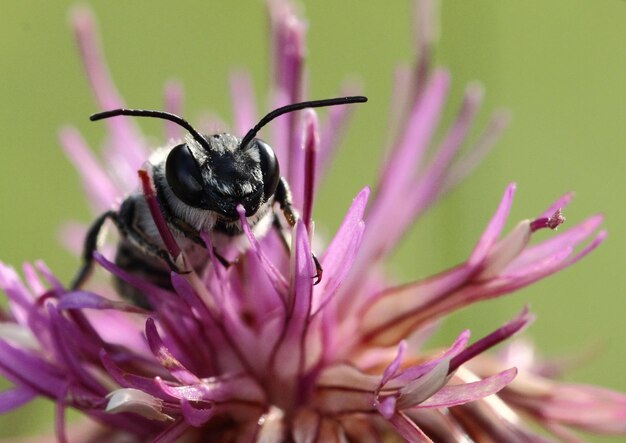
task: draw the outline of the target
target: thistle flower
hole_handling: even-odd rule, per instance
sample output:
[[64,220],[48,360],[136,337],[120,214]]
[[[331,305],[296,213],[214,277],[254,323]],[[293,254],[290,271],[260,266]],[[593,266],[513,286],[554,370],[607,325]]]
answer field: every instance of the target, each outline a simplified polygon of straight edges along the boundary
[[[422,25],[416,71],[398,71],[397,109],[407,109],[406,118],[393,124],[398,135],[384,163],[374,198],[367,187],[356,195],[336,233],[320,255],[324,278],[315,286],[311,242],[322,243],[313,233],[312,210],[316,187],[353,109],[347,107],[331,109],[322,124],[314,111],[287,115],[272,124],[271,140],[302,217],[294,226],[289,254],[274,233],[256,237],[241,206],[238,213],[248,247],[229,251],[239,257],[229,268],[214,256],[210,233],[200,232],[212,260],[203,272],[171,273],[172,291],[154,285],[110,262],[106,247],[94,256],[102,268],[143,292],[152,309],[148,311],[120,299],[106,283],[93,282],[88,290],[69,290],[41,262],[25,265],[23,281],[11,267],[0,265],[0,284],[9,301],[9,309],[0,313],[0,371],[14,386],[0,395],[0,411],[8,412],[41,395],[56,403],[56,438],[60,441],[257,441],[261,442],[384,441],[395,438],[410,441],[541,441],[521,417],[530,416],[560,438],[573,438],[566,426],[596,432],[625,433],[626,396],[597,388],[562,384],[547,378],[522,361],[496,360],[484,352],[524,329],[533,319],[528,310],[471,344],[469,331],[462,331],[448,349],[427,351],[423,346],[437,324],[450,313],[469,304],[515,291],[577,262],[605,240],[598,214],[533,246],[529,244],[537,229],[555,229],[565,221],[561,211],[573,197],[567,193],[533,219],[521,221],[508,235],[502,233],[516,191],[511,183],[466,262],[424,280],[400,285],[389,284],[381,266],[414,220],[471,172],[505,127],[506,114],[496,113],[479,140],[462,158],[459,153],[481,104],[482,91],[478,85],[469,85],[459,113],[438,145],[432,140],[446,102],[450,76],[446,70],[431,66],[432,31]],[[155,203],[147,165],[148,143],[131,119],[111,119],[101,161],[95,157],[75,129],[65,128],[60,135],[63,146],[81,175],[95,213],[106,211],[137,186],[138,169],[147,203]],[[269,1],[274,59],[272,102],[275,107],[303,100],[304,25],[285,0]],[[89,11],[76,10],[73,21],[86,70],[101,109],[124,107],[106,69]],[[235,112],[234,133],[244,134],[258,119],[248,76],[236,74],[232,82]],[[98,425],[66,430],[64,416],[67,407],[77,409]],[[166,110],[179,114],[182,97],[178,84],[166,86]],[[166,240],[172,259],[184,265],[186,259],[174,243]],[[150,206],[157,226],[167,227],[156,203]],[[571,413],[578,406],[602,406],[583,416]],[[179,127],[166,126],[170,139],[181,139]],[[423,11],[432,5],[420,2]]]

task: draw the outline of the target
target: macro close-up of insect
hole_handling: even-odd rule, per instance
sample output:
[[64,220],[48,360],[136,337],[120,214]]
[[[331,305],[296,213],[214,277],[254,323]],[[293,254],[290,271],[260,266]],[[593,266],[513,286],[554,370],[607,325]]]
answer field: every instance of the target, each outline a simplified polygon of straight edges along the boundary
[[[220,246],[244,233],[239,221],[238,206],[242,206],[248,220],[256,235],[263,235],[272,224],[278,231],[286,248],[290,248],[282,223],[272,207],[277,203],[290,227],[295,225],[298,215],[293,205],[289,186],[285,178],[281,177],[279,163],[271,147],[264,141],[255,137],[259,130],[272,120],[284,114],[304,109],[367,102],[367,97],[352,96],[295,103],[278,108],[268,114],[241,139],[227,133],[202,135],[185,120],[171,113],[147,110],[119,109],[98,113],[91,116],[92,121],[121,116],[153,117],[171,121],[187,130],[189,135],[184,143],[155,151],[149,160],[159,208],[176,240],[194,270],[200,273],[210,260],[201,232],[210,233],[215,256],[226,266],[230,264],[220,253]],[[86,235],[82,257],[84,262],[72,284],[75,289],[81,287],[90,274],[100,232],[106,220],[111,219],[121,235],[115,259],[116,264],[129,273],[137,275],[163,288],[171,288],[170,272],[180,272],[165,246],[142,193],[138,192],[125,197],[118,210],[109,210],[96,218]],[[142,306],[149,306],[141,292],[121,279],[116,279],[118,289],[123,296]],[[321,280],[323,270],[314,255],[316,284]]]
[[626,436],[626,344],[623,259],[625,216],[619,142],[624,135],[619,91],[623,90],[621,46],[624,16],[619,0],[605,2],[514,0],[371,2],[316,0],[262,0],[258,2],[107,2],[63,0],[55,2],[6,2],[0,15],[0,125],[4,127],[0,182],[3,222],[0,245],[0,443],[29,442],[230,443],[606,441]]

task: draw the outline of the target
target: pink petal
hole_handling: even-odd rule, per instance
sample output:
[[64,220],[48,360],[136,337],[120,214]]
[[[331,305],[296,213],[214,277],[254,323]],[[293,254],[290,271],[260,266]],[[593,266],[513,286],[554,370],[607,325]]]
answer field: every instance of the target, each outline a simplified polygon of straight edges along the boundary
[[[65,395],[62,396],[55,403],[55,435],[58,443],[68,443],[66,432],[65,417],[65,412],[66,408],[64,399]],[[65,387],[66,395],[68,390],[69,386],[66,385]]]
[[17,386],[10,389],[0,392],[0,414],[4,414],[20,407],[28,403],[38,395],[38,392],[26,386]]
[[[416,101],[408,119],[407,124],[386,165],[378,187],[378,192],[367,215],[367,227],[357,269],[381,258],[394,244],[394,238],[384,234],[394,232],[397,225],[404,225],[409,217],[408,213],[398,215],[398,208],[406,207],[405,196],[406,190],[413,187],[415,172],[419,168],[422,158],[428,147],[432,136],[437,126],[439,119],[447,94],[449,83],[449,74],[443,70],[439,70],[434,73],[427,89],[421,97]],[[394,218],[390,219],[389,214],[396,214]]]
[[405,382],[415,380],[421,377],[425,374],[431,371],[444,360],[452,360],[465,349],[470,337],[470,330],[464,330],[459,335],[451,346],[437,358],[405,369],[401,373],[395,377],[396,380]]
[[401,136],[385,170],[379,186],[380,194],[376,201],[384,202],[390,199],[396,200],[396,196],[402,195],[402,188],[406,186],[421,162],[422,157],[427,149],[431,138],[437,126],[447,95],[450,78],[447,71],[440,69],[434,72],[428,87],[422,96],[416,101],[406,124],[405,131]]
[[180,309],[177,303],[173,303],[173,293],[145,281],[145,279],[141,278],[127,272],[108,260],[98,252],[94,252],[94,260],[109,272],[120,278],[124,281],[141,290],[152,306],[156,306],[160,304],[164,304],[173,309]]
[[97,356],[97,350],[100,346],[89,343],[93,338],[81,336],[82,331],[60,314],[52,304],[48,303],[47,310],[50,317],[52,345],[51,351],[57,361],[57,364],[65,370],[65,378],[68,383],[76,384],[87,388],[97,395],[105,395],[108,391],[101,382],[91,373],[87,369],[83,363],[81,356],[76,350],[83,348],[87,349],[91,348],[93,353]]
[[276,407],[272,407],[258,419],[259,429],[258,436],[256,440],[258,442],[277,442],[283,440],[286,433],[286,426],[284,414],[284,411]]
[[[373,392],[379,387],[381,378],[380,376],[365,373],[358,368],[347,363],[343,363],[325,367],[322,371],[317,381],[317,385],[324,388],[342,388]],[[402,385],[400,384],[393,384],[393,380],[389,386],[394,389]]]
[[[466,138],[480,108],[483,96],[483,88],[477,84],[470,84],[466,89],[465,96],[456,119],[450,127],[445,137],[436,150],[436,156],[421,177],[416,191],[412,194],[409,204],[412,219],[420,215],[427,207],[438,199],[443,189],[443,181],[447,175],[447,171]],[[402,228],[400,232],[404,232],[405,228]]]
[[92,86],[92,90],[96,95],[102,109],[112,109],[124,107],[124,102],[120,97],[112,81],[105,62],[98,39],[95,21],[91,9],[84,7],[77,7],[72,12],[72,23],[74,27],[75,35],[80,50],[83,63]]
[[[285,1],[269,1],[269,9],[272,34],[272,48],[274,64],[272,76],[270,78],[274,79],[273,104],[274,108],[302,101],[303,79],[303,62],[305,50],[305,39],[306,25],[293,12],[292,5]],[[294,113],[290,113],[272,122],[273,147],[278,159],[286,159],[283,163],[283,174],[290,183],[300,171],[293,166],[290,149],[296,148],[299,142],[296,129],[298,116]]]
[[175,260],[180,256],[181,250],[176,241],[165,219],[160,207],[157,197],[153,181],[146,169],[141,169],[138,171],[143,193],[152,218],[163,242],[172,259]]
[[573,384],[563,384],[556,386],[546,400],[538,401],[538,408],[543,417],[548,420],[562,423],[595,433],[620,434],[626,432],[626,395],[599,387]]
[[319,140],[317,114],[312,110],[307,110],[304,115],[304,132],[303,149],[304,153],[302,193],[301,205],[302,209],[302,218],[310,235],[313,235],[312,226],[313,221],[312,219],[314,199],[314,193],[316,185],[316,171],[317,155],[319,148]]
[[[102,110],[117,109],[125,106],[114,85],[107,68],[98,39],[95,22],[90,9],[86,7],[76,7],[72,12],[72,21],[82,60],[93,91]],[[147,153],[141,136],[131,120],[126,118],[117,118],[106,122],[112,136],[111,153],[122,162],[119,166],[128,165],[131,172],[137,170],[147,157]],[[133,177],[130,173],[127,177]]]
[[[312,309],[316,313],[320,310],[329,302],[345,279],[356,259],[358,250],[362,239],[364,228],[363,216],[370,192],[367,186],[355,197],[338,230],[320,260],[324,272],[323,279],[315,289]],[[344,293],[343,303],[352,303],[347,297],[354,296],[354,294]]]
[[123,312],[147,314],[150,311],[147,311],[134,305],[124,302],[110,300],[91,292],[83,291],[78,291],[69,293],[62,297],[57,306],[58,310],[77,309],[117,310]]
[[162,391],[155,382],[154,378],[132,374],[124,370],[115,362],[113,357],[104,350],[100,352],[100,359],[104,368],[114,381],[124,388],[133,388],[165,400],[172,400],[173,396],[168,395],[164,395]]
[[495,375],[476,382],[456,385],[449,385],[444,387],[416,407],[420,408],[437,408],[450,407],[459,405],[478,400],[498,392],[511,382],[517,374],[517,368],[512,368]]
[[84,239],[87,231],[87,227],[84,224],[72,221],[62,223],[58,236],[61,243],[73,256],[78,257],[82,252],[84,244]]
[[247,71],[239,70],[232,73],[230,77],[230,81],[232,102],[235,104],[234,111],[234,124],[235,132],[242,136],[248,132],[257,122],[258,118],[258,113],[255,98],[254,90],[251,77]]
[[442,194],[444,194],[464,180],[478,167],[494,145],[500,138],[510,122],[510,116],[508,112],[502,110],[494,112],[488,125],[484,132],[479,139],[470,149],[469,153],[461,158],[453,165],[443,186]]
[[378,411],[384,418],[389,419],[393,416],[396,410],[396,406],[397,400],[395,396],[389,396],[382,399],[382,401],[377,401],[376,406]]
[[507,267],[515,258],[519,256],[528,244],[532,233],[530,220],[524,220],[517,225],[513,230],[502,239],[493,245],[486,257],[484,259],[482,265],[482,270],[473,278],[478,281],[487,280],[496,277],[502,273],[503,269]]
[[[173,80],[166,83],[164,92],[165,104],[165,111],[177,115],[182,115],[183,101],[184,93],[182,83]],[[180,126],[170,121],[164,121],[165,129],[165,134],[168,141],[179,140],[184,136],[183,132]]]
[[181,383],[186,384],[198,384],[202,382],[175,358],[164,344],[159,335],[154,321],[151,317],[146,320],[146,335],[151,351],[163,367],[174,377]]
[[[320,137],[319,150],[316,173],[318,177],[322,178],[327,170],[330,163],[334,157],[334,155],[340,144],[348,126],[348,123],[355,109],[353,106],[336,106],[328,108],[327,118],[323,121],[320,130]],[[361,95],[361,88],[349,84],[341,90],[338,96],[352,96]]]
[[28,320],[28,311],[30,310],[34,300],[32,295],[23,284],[18,275],[12,267],[7,266],[0,262],[0,287],[5,293],[9,301],[11,311],[19,324],[26,324]]
[[300,409],[294,419],[292,435],[294,443],[313,443],[315,442],[314,438],[320,434],[321,418],[319,414],[306,409]]
[[399,410],[408,408],[421,403],[436,393],[445,385],[448,380],[449,366],[450,361],[448,357],[440,360],[430,371],[419,378],[408,383],[399,390],[400,395],[397,406]]
[[449,372],[455,371],[459,366],[500,343],[508,339],[512,336],[519,333],[527,327],[534,321],[535,317],[529,312],[528,307],[525,307],[516,317],[501,327],[471,345],[450,360]]
[[554,235],[550,238],[536,245],[528,247],[513,261],[507,269],[507,271],[521,269],[535,262],[539,262],[567,248],[574,247],[591,236],[594,231],[599,228],[603,221],[603,216],[596,215],[589,218],[576,226],[569,229],[565,232]]
[[207,407],[203,408],[197,407],[193,405],[188,401],[182,398],[181,403],[181,410],[186,422],[192,426],[196,427],[200,427],[210,420],[214,415],[215,409],[210,404],[206,404]]
[[190,426],[181,416],[173,423],[164,430],[152,440],[152,443],[169,443],[177,441],[189,428]]
[[432,440],[411,420],[404,414],[400,412],[398,412],[389,419],[390,422],[398,433],[409,442],[414,443],[422,442],[427,443],[432,443]]
[[324,414],[343,414],[364,412],[366,413],[375,412],[376,397],[373,392],[352,390],[348,389],[338,389],[329,388],[317,390],[313,405]]
[[245,211],[240,204],[237,208],[240,217],[240,221],[246,236],[250,244],[251,248],[256,254],[273,286],[283,302],[286,300],[287,296],[288,286],[286,280],[280,272],[270,260],[266,256],[261,249],[259,243],[251,230],[248,222],[245,216]]
[[404,340],[399,343],[397,354],[393,361],[386,367],[382,378],[380,383],[381,387],[387,383],[390,379],[396,375],[400,368],[405,350],[406,352],[407,344]]
[[60,281],[42,260],[38,260],[34,263],[37,270],[43,277],[46,281],[48,285],[49,285],[58,293],[65,293],[65,287]]
[[311,306],[313,280],[315,273],[307,232],[302,221],[296,223],[293,244],[291,282],[287,310],[287,318],[283,337],[273,360],[276,370],[283,377],[288,377],[295,381],[297,374],[303,370],[307,351],[304,346]]
[[26,386],[37,391],[40,395],[44,395],[53,398],[57,398],[62,397],[63,391],[63,382],[66,376],[53,365],[37,357],[34,357],[31,352],[27,352],[13,347],[8,344],[3,340],[0,340],[0,351],[3,358],[0,362],[0,370],[2,374],[14,383]]
[[516,185],[513,183],[508,186],[498,207],[495,213],[474,249],[468,261],[469,264],[478,264],[483,260],[500,235],[505,224],[510,210],[515,193]]
[[435,44],[439,40],[438,11],[439,4],[432,0],[426,0],[413,3],[414,7],[413,20],[414,24],[413,29],[415,33],[414,44],[417,49],[418,56],[416,66],[416,85],[418,89],[417,93],[423,89],[426,75],[430,72],[430,68],[433,61],[432,51]]
[[554,203],[538,216],[537,218],[546,217],[550,217],[553,213],[559,209],[562,209],[569,205],[572,200],[574,196],[574,192],[568,192],[555,201]]
[[364,341],[371,341],[380,345],[391,345],[397,342],[423,323],[436,320],[424,307],[429,306],[441,297],[453,291],[469,279],[475,271],[472,267],[463,265],[445,273],[432,277],[427,280],[388,289],[381,293],[365,308],[360,326]]
[[43,294],[46,290],[39,277],[35,268],[32,264],[28,263],[24,263],[23,267],[24,279],[27,283],[30,289],[31,293],[38,294]]

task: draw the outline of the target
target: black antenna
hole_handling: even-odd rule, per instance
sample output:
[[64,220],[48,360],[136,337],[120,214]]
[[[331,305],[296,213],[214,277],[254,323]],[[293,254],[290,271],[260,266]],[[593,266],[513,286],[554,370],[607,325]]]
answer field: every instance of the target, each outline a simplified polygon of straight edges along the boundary
[[130,109],[121,108],[93,114],[90,117],[91,122],[118,116],[133,116],[158,118],[170,121],[175,123],[187,130],[198,143],[199,143],[208,151],[210,150],[210,146],[204,137],[184,119],[174,114],[166,112],[150,110]]
[[347,97],[343,97],[310,101],[303,102],[287,105],[273,110],[260,120],[242,139],[240,146],[244,147],[253,139],[260,129],[272,120],[281,115],[292,112],[308,108],[324,107],[347,104],[367,102],[367,97],[361,96],[349,96]]

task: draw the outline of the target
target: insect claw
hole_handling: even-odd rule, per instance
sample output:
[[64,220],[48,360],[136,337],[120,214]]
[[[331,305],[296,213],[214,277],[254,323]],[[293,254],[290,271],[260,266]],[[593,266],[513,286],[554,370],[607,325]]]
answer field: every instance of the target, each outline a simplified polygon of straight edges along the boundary
[[314,262],[316,270],[315,276],[311,277],[315,279],[315,281],[313,284],[314,286],[320,283],[322,279],[323,273],[323,269],[320,263],[315,254],[312,253],[312,258]]

